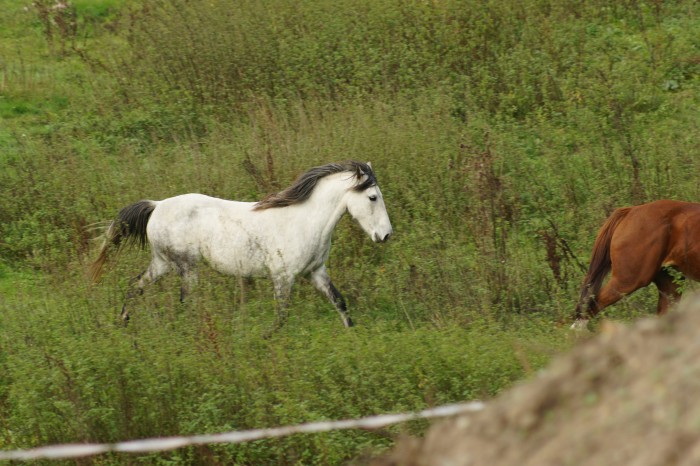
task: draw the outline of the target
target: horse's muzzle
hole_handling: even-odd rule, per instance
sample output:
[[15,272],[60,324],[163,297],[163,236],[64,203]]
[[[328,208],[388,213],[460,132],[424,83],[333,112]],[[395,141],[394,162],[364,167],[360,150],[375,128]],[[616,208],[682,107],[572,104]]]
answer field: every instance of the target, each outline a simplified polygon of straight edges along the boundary
[[382,237],[379,233],[375,233],[374,236],[374,241],[377,242],[382,243],[387,242],[391,235],[391,233],[388,233],[386,234]]

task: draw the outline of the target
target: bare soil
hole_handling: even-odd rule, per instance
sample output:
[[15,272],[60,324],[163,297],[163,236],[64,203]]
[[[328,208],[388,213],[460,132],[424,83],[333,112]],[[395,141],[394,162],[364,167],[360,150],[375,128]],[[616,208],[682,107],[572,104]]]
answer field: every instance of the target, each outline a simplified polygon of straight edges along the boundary
[[604,323],[599,333],[578,345],[572,352],[558,359],[533,380],[518,386],[490,401],[484,411],[443,421],[432,426],[423,439],[402,439],[389,454],[371,463],[376,466],[404,465],[408,466],[441,465],[449,466],[508,465],[528,466],[565,465],[624,465],[647,466],[700,465],[700,297],[693,297],[662,318],[648,318],[629,325]]

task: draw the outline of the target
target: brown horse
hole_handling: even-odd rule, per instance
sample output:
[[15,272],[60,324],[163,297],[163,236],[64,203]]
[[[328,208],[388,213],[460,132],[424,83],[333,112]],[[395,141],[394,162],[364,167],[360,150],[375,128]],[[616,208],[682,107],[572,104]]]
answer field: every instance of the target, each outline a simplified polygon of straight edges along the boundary
[[[586,316],[593,317],[606,307],[613,304],[626,295],[646,286],[653,282],[657,286],[659,294],[657,314],[664,314],[670,304],[680,296],[679,283],[673,279],[667,268],[672,267],[686,277],[700,281],[700,204],[668,200],[660,200],[654,202],[615,210],[600,229],[595,241],[590,265],[582,286],[580,298],[575,312],[577,320],[572,327],[576,328],[585,325]],[[603,287],[603,281],[609,271],[612,276]]]

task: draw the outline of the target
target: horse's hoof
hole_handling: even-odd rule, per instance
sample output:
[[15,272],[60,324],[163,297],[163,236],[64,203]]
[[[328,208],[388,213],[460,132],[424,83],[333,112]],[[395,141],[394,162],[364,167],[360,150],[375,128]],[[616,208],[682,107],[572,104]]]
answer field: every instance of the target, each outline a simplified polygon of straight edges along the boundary
[[283,323],[276,322],[273,326],[273,327],[266,331],[262,336],[263,340],[268,340],[272,338],[275,334],[279,332],[280,330],[284,325]]
[[355,326],[355,325],[350,317],[347,317],[347,318],[344,323],[346,328],[350,328]]
[[578,319],[574,321],[574,322],[570,327],[571,330],[578,331],[583,331],[587,330],[588,324],[588,319]]

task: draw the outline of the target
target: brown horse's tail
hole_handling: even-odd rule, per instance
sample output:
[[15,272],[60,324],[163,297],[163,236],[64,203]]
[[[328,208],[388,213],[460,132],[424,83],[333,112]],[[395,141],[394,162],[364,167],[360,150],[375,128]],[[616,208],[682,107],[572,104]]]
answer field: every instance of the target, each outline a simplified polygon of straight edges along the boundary
[[589,314],[595,299],[602,285],[605,276],[610,272],[611,268],[610,247],[612,236],[620,222],[627,216],[631,209],[630,207],[616,209],[606,221],[600,230],[595,240],[590,264],[582,286],[578,303],[575,312],[576,319],[580,319],[584,318],[584,313]]
[[101,276],[103,267],[108,257],[108,253],[112,246],[119,248],[125,244],[130,244],[137,243],[143,248],[145,247],[147,240],[146,228],[151,215],[157,204],[157,201],[143,200],[126,207],[121,210],[106,230],[104,239],[97,259],[91,264],[89,272],[90,277],[93,282],[97,282]]

